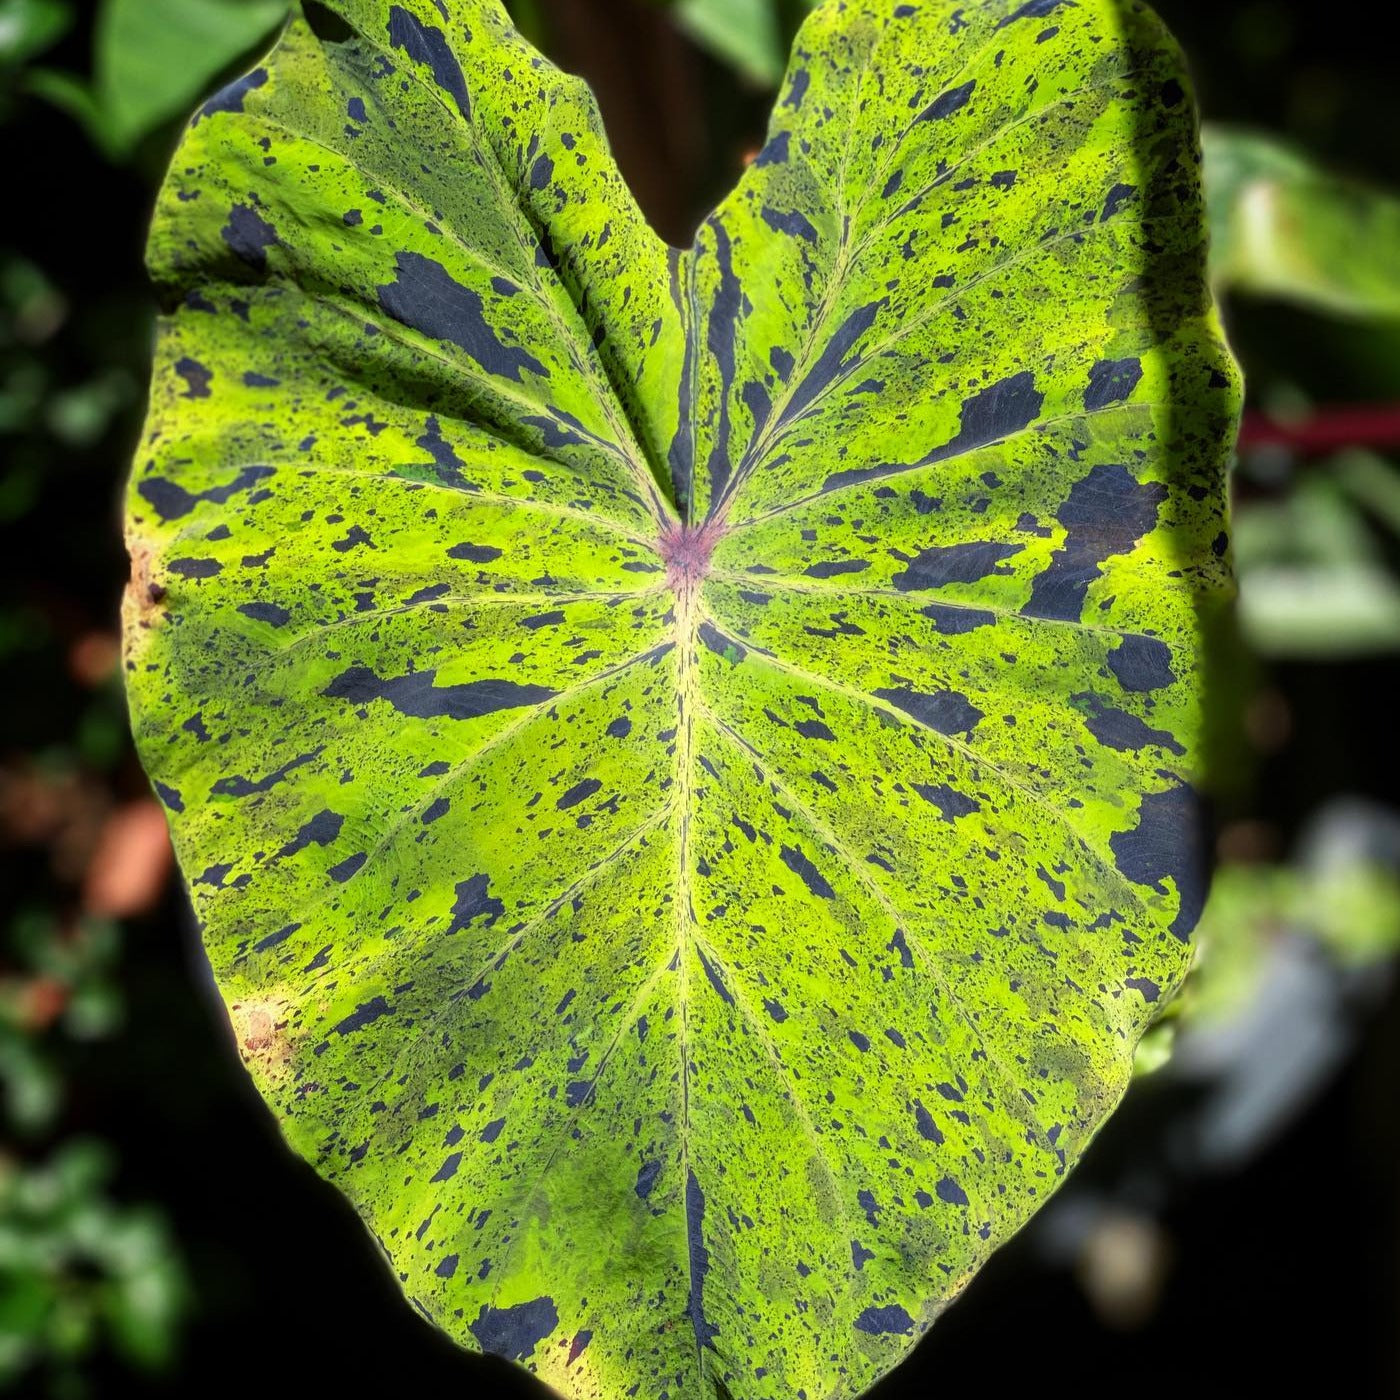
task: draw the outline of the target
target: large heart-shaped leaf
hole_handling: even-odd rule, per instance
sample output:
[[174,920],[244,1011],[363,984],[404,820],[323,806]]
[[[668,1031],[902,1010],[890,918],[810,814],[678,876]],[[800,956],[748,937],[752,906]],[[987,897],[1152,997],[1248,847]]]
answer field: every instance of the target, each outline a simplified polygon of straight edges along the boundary
[[1054,1189],[1124,1090],[1137,1037],[1184,972],[1203,889],[1197,809],[1202,629],[1226,591],[1221,475],[1237,394],[1205,290],[1195,131],[1177,57],[1150,14],[1114,0],[828,0],[802,29],[763,153],[685,253],[652,235],[611,163],[590,94],[523,44],[494,0],[344,0],[295,20],[268,61],[195,116],[158,204],[150,261],[169,298],[130,509],[129,684],[140,747],[162,798],[243,1055],[293,1145],[355,1201],[417,1307],[465,1344],[518,1359],[573,1397],[846,1397],[893,1364],[981,1263]]

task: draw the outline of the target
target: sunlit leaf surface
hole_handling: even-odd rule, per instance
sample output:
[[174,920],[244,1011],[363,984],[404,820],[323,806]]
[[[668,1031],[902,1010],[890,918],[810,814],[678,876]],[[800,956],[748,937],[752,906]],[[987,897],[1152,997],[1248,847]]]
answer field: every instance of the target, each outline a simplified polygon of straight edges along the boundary
[[267,62],[201,109],[178,151],[156,215],[150,262],[167,296],[148,426],[131,487],[127,673],[135,722],[247,1064],[293,1145],[357,1204],[416,1306],[465,1345],[517,1359],[571,1397],[849,1397],[895,1363],[980,1265],[1052,1192],[1125,1088],[1137,1038],[1184,972],[1204,889],[1198,808],[1202,636],[1228,587],[1220,473],[1238,397],[1205,290],[1193,114],[1177,55],[1147,11],[1108,0],[824,4],[801,31],[761,155],[684,252],[649,231],[609,157],[591,95],[524,44],[493,0],[347,0],[297,19]]

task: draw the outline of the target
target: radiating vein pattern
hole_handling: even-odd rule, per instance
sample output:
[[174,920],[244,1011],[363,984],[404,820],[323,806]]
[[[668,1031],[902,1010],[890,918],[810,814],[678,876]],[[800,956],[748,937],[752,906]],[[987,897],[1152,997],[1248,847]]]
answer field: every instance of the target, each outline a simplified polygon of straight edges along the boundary
[[1202,651],[1230,588],[1221,479],[1239,393],[1205,290],[1194,121],[1177,54],[1151,15],[1129,0],[825,0],[801,30],[762,151],[686,250],[668,249],[647,227],[611,160],[592,96],[523,43],[496,0],[339,0],[302,7],[267,60],[195,114],[159,199],[149,261],[167,303],[129,500],[128,683],[134,724],[247,1065],[293,1145],[356,1204],[415,1306],[464,1345],[520,1361],[572,1400],[846,1400],[894,1365],[987,1256],[1053,1192],[1125,1089],[1136,1040],[1184,975],[1204,886]]

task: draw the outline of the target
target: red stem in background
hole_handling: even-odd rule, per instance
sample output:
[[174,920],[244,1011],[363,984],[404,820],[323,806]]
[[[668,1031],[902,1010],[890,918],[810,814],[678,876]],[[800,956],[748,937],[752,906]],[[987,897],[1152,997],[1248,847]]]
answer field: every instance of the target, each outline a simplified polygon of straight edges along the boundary
[[1400,448],[1400,405],[1337,405],[1323,407],[1294,423],[1279,422],[1255,411],[1244,414],[1239,440],[1240,451],[1279,446],[1306,455],[1319,455],[1350,447],[1366,447],[1376,449]]

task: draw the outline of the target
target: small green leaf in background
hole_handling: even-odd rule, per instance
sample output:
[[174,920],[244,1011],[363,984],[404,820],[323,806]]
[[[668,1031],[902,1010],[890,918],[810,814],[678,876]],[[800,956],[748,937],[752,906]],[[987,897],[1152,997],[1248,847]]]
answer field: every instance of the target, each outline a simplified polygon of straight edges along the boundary
[[25,79],[28,89],[65,110],[84,126],[96,145],[115,159],[125,156],[157,128],[184,115],[215,78],[269,39],[288,13],[289,0],[103,0],[95,28],[92,81],[67,70],[44,68],[30,70]]
[[161,123],[184,114],[213,78],[268,37],[288,12],[288,0],[104,0],[96,33],[95,94],[110,142],[125,149]]
[[1339,455],[1330,462],[1330,471],[1345,491],[1382,527],[1400,542],[1400,471],[1394,463],[1370,451],[1356,449]]
[[1302,850],[1291,864],[1257,863],[1227,864],[1218,871],[1198,931],[1199,963],[1172,1008],[1179,1026],[1196,1030],[1236,1020],[1259,999],[1272,947],[1284,938],[1305,939],[1343,970],[1376,967],[1400,953],[1400,822],[1393,811],[1357,801],[1333,800],[1310,824]]
[[52,1395],[80,1395],[85,1366],[104,1349],[114,1349],[139,1368],[159,1368],[170,1359],[188,1298],[184,1272],[169,1231],[154,1210],[117,1203],[106,1191],[113,1164],[104,1144],[69,1136],[38,1162],[19,1155],[22,1146],[46,1139],[60,1124],[67,1090],[63,1056],[65,1047],[110,1036],[120,1022],[121,1005],[113,975],[119,949],[119,927],[110,921],[89,917],[67,926],[45,911],[30,910],[11,920],[0,948],[0,1119],[5,1131],[0,1147],[0,1386],[24,1386],[27,1395],[46,1377]]
[[0,73],[6,65],[19,65],[56,43],[70,27],[72,20],[71,6],[64,0],[0,0]]
[[43,1164],[22,1164],[0,1152],[0,1386],[35,1384],[46,1372],[55,1395],[84,1394],[80,1365],[105,1342],[140,1368],[158,1369],[171,1360],[179,1321],[188,1306],[188,1285],[166,1225],[152,1210],[116,1204],[105,1191],[113,1167],[108,1151],[98,1142],[70,1139]]
[[1207,206],[1212,238],[1211,271],[1217,290],[1283,298],[1337,314],[1360,316],[1400,316],[1400,198],[1382,190],[1326,172],[1278,138],[1248,129],[1207,125],[1202,135]]
[[786,57],[772,0],[674,0],[672,10],[682,29],[755,84],[775,88],[782,75]]
[[1236,509],[1234,524],[1235,565],[1240,579],[1239,618],[1244,636],[1254,650],[1265,657],[1342,658],[1400,647],[1400,586],[1388,564],[1381,538],[1366,517],[1362,499],[1393,511],[1398,493],[1394,468],[1380,458],[1360,451],[1339,456],[1334,470],[1325,465],[1299,476],[1287,493],[1278,499],[1252,500]]

